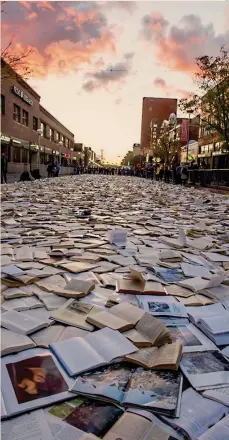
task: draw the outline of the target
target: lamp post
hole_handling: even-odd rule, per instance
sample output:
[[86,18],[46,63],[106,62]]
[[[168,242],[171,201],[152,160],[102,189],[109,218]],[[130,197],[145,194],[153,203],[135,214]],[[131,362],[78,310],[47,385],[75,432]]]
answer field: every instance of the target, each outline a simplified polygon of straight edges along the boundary
[[61,141],[60,140],[58,144],[60,148],[59,150],[60,156],[59,162],[61,167],[62,163],[62,159],[61,161],[62,155],[62,148],[63,142]]
[[40,169],[40,138],[42,133],[42,129],[38,129],[37,131],[38,137],[38,148],[37,163],[37,168]]

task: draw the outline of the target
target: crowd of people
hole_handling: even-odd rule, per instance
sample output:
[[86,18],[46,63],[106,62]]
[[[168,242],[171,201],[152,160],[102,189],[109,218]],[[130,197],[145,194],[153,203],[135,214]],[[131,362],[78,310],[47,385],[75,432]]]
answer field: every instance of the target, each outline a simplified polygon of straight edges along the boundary
[[145,178],[158,181],[164,181],[168,183],[172,182],[177,184],[186,183],[188,179],[188,169],[198,169],[198,165],[193,162],[188,165],[179,163],[169,166],[161,163],[153,164],[149,164],[146,166],[140,166],[132,167],[128,166],[118,167],[103,166],[103,167],[82,166],[74,165],[74,175],[83,174],[92,174],[115,175],[120,175],[133,176]]

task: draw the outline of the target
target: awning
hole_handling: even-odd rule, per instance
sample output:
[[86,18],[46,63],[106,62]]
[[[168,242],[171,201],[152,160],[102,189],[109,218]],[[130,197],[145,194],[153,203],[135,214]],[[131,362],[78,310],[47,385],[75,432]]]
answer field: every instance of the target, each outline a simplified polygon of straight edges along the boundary
[[11,138],[5,135],[1,134],[0,137],[1,143],[4,143],[9,144],[11,140]]

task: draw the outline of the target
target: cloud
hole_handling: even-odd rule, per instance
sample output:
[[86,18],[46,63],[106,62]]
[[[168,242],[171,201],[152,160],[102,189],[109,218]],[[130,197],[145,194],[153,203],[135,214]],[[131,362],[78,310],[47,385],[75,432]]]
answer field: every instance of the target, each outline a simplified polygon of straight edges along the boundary
[[158,60],[161,65],[165,66],[169,69],[191,72],[196,71],[196,65],[195,58],[200,56],[207,55],[215,56],[219,54],[220,47],[223,45],[229,46],[229,30],[224,33],[217,34],[212,23],[204,24],[198,16],[192,14],[183,16],[177,25],[170,26],[167,20],[159,13],[153,13],[143,17],[142,22],[142,28],[140,32],[140,38],[152,43],[156,50],[156,55]]
[[162,88],[166,88],[166,83],[164,79],[157,77],[154,81],[153,83],[155,87],[158,87],[164,89]]
[[117,98],[115,101],[116,106],[117,105],[120,105],[122,102],[122,98]]
[[103,88],[107,88],[108,85],[112,83],[117,83],[121,81],[127,77],[130,73],[132,66],[132,60],[134,56],[134,53],[126,53],[123,60],[112,65],[112,64],[109,65],[104,69],[99,70],[92,73],[86,73],[85,78],[91,78],[85,82],[82,87],[85,91],[90,92],[99,89]]
[[106,2],[99,2],[103,7],[107,7],[106,8],[111,10],[115,8],[121,9],[130,13],[134,12],[137,8],[137,2],[133,1],[108,1]]
[[167,97],[175,96],[179,98],[187,98],[190,96],[190,92],[187,91],[179,88],[174,87],[174,85],[170,85],[166,83],[166,81],[162,78],[158,77],[153,81],[153,85],[158,88],[162,90],[164,95]]
[[29,60],[35,76],[44,76],[51,74],[75,72],[81,63],[91,63],[93,58],[105,52],[110,53],[115,53],[116,49],[116,43],[115,38],[105,16],[97,2],[77,2],[71,1],[65,2],[61,1],[51,2],[43,1],[45,2],[7,2],[7,13],[3,19],[3,28],[2,43],[3,47],[8,44],[11,35],[15,35],[17,43],[24,50],[32,47],[33,53]]

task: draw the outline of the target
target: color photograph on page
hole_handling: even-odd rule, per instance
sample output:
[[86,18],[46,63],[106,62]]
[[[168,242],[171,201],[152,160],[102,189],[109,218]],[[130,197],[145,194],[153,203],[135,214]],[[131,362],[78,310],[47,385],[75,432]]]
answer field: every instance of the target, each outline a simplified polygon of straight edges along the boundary
[[33,349],[28,351],[22,352],[16,355],[11,355],[7,356],[2,359],[2,392],[3,400],[6,410],[6,415],[9,416],[50,404],[60,400],[69,398],[71,395],[68,390],[72,383],[72,379],[69,378],[61,366],[51,353],[47,350],[39,349]]

